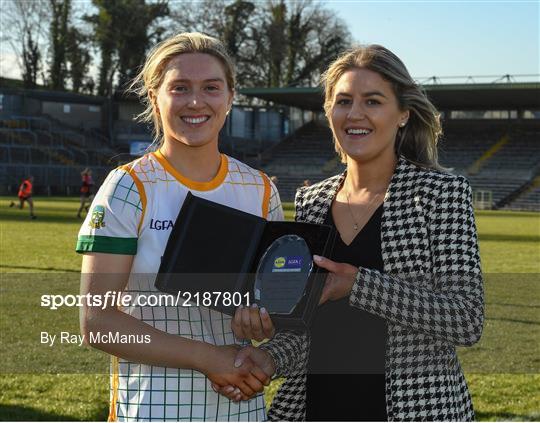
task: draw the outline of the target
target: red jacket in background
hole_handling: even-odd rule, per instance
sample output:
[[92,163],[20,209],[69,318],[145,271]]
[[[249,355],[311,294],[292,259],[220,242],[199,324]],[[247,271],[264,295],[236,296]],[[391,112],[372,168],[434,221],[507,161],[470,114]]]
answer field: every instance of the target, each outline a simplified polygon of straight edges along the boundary
[[32,192],[32,182],[28,179],[25,180],[24,179],[19,189],[18,196],[19,197],[23,198],[27,198],[31,196]]

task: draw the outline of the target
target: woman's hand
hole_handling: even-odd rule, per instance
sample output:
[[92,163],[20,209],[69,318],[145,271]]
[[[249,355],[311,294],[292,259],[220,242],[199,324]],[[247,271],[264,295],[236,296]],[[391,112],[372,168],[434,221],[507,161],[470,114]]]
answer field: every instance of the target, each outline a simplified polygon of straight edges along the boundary
[[327,270],[329,272],[325,282],[319,303],[319,305],[323,304],[329,300],[333,301],[349,296],[358,273],[358,268],[346,263],[338,263],[324,257],[314,255],[313,257],[316,265]]
[[242,339],[255,340],[259,342],[265,339],[271,339],[275,333],[275,328],[267,311],[264,307],[260,308],[255,303],[250,307],[239,306],[236,310],[234,317],[231,324],[232,330],[237,339]]
[[[269,384],[273,372],[266,362],[257,356],[259,362],[255,362],[245,354],[239,356],[243,358],[240,363],[236,355],[241,351],[239,346],[216,346],[204,361],[204,365],[200,370],[210,379],[213,389],[235,401],[246,400],[258,393],[263,391],[264,386]],[[225,387],[223,390],[219,387]]]

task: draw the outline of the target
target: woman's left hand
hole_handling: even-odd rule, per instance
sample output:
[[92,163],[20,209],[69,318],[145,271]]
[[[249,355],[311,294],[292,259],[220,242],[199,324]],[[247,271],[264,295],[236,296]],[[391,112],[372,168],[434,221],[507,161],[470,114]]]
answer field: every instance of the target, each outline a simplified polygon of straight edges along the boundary
[[329,300],[335,301],[350,295],[354,283],[358,272],[358,268],[346,263],[338,263],[324,257],[314,255],[313,257],[316,265],[327,270],[329,272],[327,276],[320,300],[319,306]]
[[259,308],[257,304],[253,303],[251,307],[239,306],[236,310],[235,314],[231,323],[231,327],[234,334],[237,339],[253,339],[259,342],[263,341],[265,339],[271,339],[275,334],[275,328],[271,319],[268,313],[264,307]]

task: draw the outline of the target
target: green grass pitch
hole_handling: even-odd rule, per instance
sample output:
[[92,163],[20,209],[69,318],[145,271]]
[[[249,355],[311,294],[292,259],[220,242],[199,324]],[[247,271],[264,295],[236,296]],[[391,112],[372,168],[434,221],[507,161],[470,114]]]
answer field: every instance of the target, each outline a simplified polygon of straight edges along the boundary
[[[108,360],[106,354],[84,347],[71,346],[48,348],[39,343],[39,330],[56,327],[75,332],[78,328],[77,308],[69,308],[53,311],[43,310],[39,305],[39,293],[78,293],[77,273],[82,259],[74,251],[76,235],[81,222],[75,217],[78,206],[78,198],[35,198],[37,220],[30,221],[27,208],[23,211],[7,207],[12,198],[0,197],[0,370],[0,420],[105,420],[108,412]],[[482,340],[472,348],[460,348],[459,355],[467,376],[479,420],[540,420],[539,396],[540,388],[540,243],[540,213],[477,212],[482,264],[485,275],[486,319]],[[286,217],[292,219],[293,204],[285,204]],[[30,368],[38,369],[32,374],[27,374]]]

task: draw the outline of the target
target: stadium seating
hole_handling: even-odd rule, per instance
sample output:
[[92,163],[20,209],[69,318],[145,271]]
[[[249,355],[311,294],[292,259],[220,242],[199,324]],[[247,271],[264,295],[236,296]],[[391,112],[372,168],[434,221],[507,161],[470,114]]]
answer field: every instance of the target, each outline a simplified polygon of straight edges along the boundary
[[[444,135],[439,145],[439,160],[442,165],[457,174],[462,174],[468,178],[474,190],[488,191],[492,194],[493,208],[504,208],[540,210],[538,199],[538,187],[519,194],[538,175],[540,168],[540,130],[532,128],[513,128],[506,124],[487,122],[448,122],[444,128]],[[320,123],[310,122],[302,127],[293,135],[263,155],[262,167],[267,174],[278,178],[278,188],[283,201],[292,201],[296,190],[306,178],[315,183],[341,171],[344,167],[337,158],[333,148],[332,137],[329,128]]]
[[1,188],[4,193],[13,193],[22,179],[30,175],[35,176],[35,185],[37,193],[48,193],[55,192],[59,194],[72,193],[78,193],[80,185],[80,173],[85,166],[93,169],[95,182],[100,183],[111,168],[117,166],[118,162],[113,159],[116,155],[104,136],[95,131],[83,131],[68,127],[58,121],[46,116],[9,116],[0,119],[0,162],[2,169],[0,173],[0,180],[4,181]]
[[505,209],[514,210],[521,210],[540,211],[540,186],[536,187],[510,204],[504,207]]
[[[444,134],[439,145],[439,162],[455,173],[465,175],[470,181],[474,191],[488,191],[492,208],[539,210],[540,184],[537,177],[540,173],[540,129],[537,122],[511,122],[488,120],[451,120],[444,123]],[[94,170],[94,178],[98,185],[110,169],[132,158],[125,151],[114,148],[103,134],[95,130],[87,131],[69,127],[47,116],[10,116],[0,119],[0,162],[2,169],[0,176],[4,189],[7,181],[11,192],[24,176],[34,174],[37,187],[46,187],[47,192],[77,193],[80,185],[80,173],[83,168],[90,167]],[[219,139],[222,151],[263,170],[270,176],[277,176],[277,185],[283,201],[292,201],[297,188],[306,180],[315,183],[342,171],[344,166],[335,154],[331,132],[326,124],[316,121],[311,121],[277,144],[264,151],[261,144],[224,135]]]
[[328,166],[329,162],[334,164],[336,155],[332,140],[332,136],[328,127],[313,121],[301,127],[293,135],[263,154],[262,167],[267,174],[278,178],[277,186],[283,201],[292,201],[297,188],[301,186],[306,179],[313,183],[320,181],[332,175],[339,166]]
[[441,139],[438,146],[439,154],[439,162],[445,167],[453,169],[457,172],[462,174],[466,172],[475,162],[481,158],[485,151],[491,147],[503,134],[502,130],[480,131],[476,131],[472,132],[459,126],[454,128],[446,128]]

